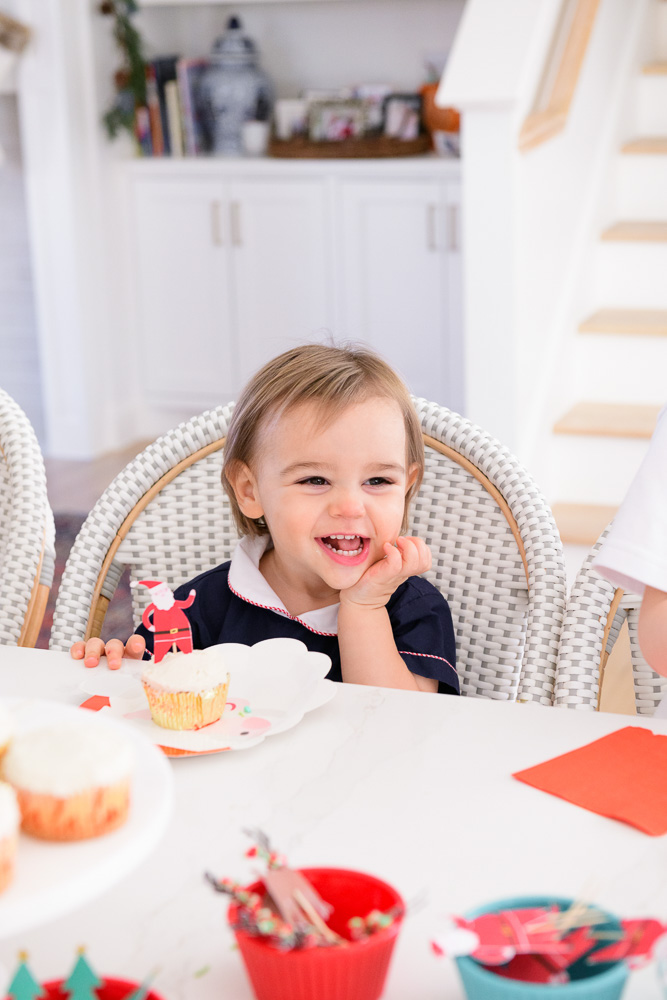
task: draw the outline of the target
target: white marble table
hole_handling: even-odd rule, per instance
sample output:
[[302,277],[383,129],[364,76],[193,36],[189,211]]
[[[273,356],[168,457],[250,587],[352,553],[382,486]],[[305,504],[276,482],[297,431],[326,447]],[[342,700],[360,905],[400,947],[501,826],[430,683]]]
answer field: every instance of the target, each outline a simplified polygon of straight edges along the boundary
[[[342,685],[331,702],[306,716],[298,727],[246,751],[172,761],[176,806],[171,828],[144,866],[90,904],[56,922],[0,943],[0,961],[12,965],[18,948],[28,949],[33,969],[43,979],[61,976],[69,970],[77,945],[87,944],[89,957],[101,974],[140,979],[157,965],[156,987],[167,1000],[248,1000],[253,996],[225,921],[226,902],[203,882],[204,870],[243,879],[252,875],[252,864],[241,856],[248,843],[240,828],[261,826],[295,866],[337,866],[364,869],[394,884],[408,901],[426,889],[428,904],[404,922],[384,995],[387,1000],[455,1000],[463,995],[452,963],[434,958],[427,944],[438,915],[460,912],[485,901],[528,892],[577,896],[586,891],[599,904],[626,915],[667,917],[667,837],[652,838],[512,780],[511,772],[573,748],[630,723],[667,734],[667,720],[637,720],[619,716]],[[5,695],[36,694],[64,699],[79,666],[64,654],[0,648],[0,691]],[[657,1000],[661,996],[653,964],[630,978],[627,998]]]

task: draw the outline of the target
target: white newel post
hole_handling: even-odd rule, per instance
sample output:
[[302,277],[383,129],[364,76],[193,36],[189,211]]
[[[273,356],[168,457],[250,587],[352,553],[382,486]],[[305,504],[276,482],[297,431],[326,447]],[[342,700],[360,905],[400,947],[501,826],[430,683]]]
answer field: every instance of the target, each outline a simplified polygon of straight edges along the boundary
[[438,105],[458,107],[462,112],[462,244],[465,248],[464,271],[464,319],[467,416],[517,451],[522,420],[519,313],[521,305],[517,242],[519,234],[520,192],[516,191],[519,172],[518,132],[538,77],[561,0],[468,0],[437,96]]
[[98,117],[91,36],[94,7],[88,0],[14,0],[16,15],[32,28],[33,37],[20,63],[18,93],[42,374],[48,454],[63,457],[88,457],[114,445],[113,373],[109,366],[110,352],[109,306],[105,268],[106,243],[103,205],[104,187],[100,152],[102,139]]

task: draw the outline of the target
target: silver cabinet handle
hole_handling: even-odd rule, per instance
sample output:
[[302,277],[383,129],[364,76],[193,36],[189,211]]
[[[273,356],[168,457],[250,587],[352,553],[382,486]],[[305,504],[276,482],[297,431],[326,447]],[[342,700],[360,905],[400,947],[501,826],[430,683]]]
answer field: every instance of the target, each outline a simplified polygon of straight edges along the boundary
[[221,206],[220,201],[216,200],[211,202],[211,234],[213,246],[223,246],[221,219]]
[[434,203],[427,206],[427,249],[432,252],[436,252],[438,250],[437,239],[437,207]]
[[241,230],[240,205],[239,201],[232,201],[230,205],[231,240],[232,245],[236,247],[242,247]]
[[459,248],[458,219],[459,219],[458,205],[454,203],[448,204],[448,248],[450,252],[457,252]]

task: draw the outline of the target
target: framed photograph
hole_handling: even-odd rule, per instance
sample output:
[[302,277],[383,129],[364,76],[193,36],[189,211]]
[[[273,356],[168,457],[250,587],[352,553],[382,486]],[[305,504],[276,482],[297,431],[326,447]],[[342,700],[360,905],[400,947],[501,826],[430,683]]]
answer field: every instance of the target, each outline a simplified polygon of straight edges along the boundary
[[367,108],[364,101],[350,99],[346,100],[319,101],[312,103],[309,108],[309,137],[311,141],[338,141],[363,136],[366,130],[367,122]]
[[385,135],[404,140],[413,140],[417,138],[421,130],[422,99],[419,94],[409,93],[411,94],[391,94],[386,97],[384,103],[384,126],[383,130]]

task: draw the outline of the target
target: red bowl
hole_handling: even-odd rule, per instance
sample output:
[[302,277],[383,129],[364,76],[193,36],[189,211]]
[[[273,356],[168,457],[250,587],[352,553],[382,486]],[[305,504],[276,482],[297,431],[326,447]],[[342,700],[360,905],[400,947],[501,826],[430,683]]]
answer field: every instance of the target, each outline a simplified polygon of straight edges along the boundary
[[[95,989],[95,993],[99,1000],[123,1000],[139,987],[138,983],[116,978],[104,978],[100,986]],[[64,988],[65,980],[61,979],[46,982],[42,984],[43,993],[42,1000],[63,1000],[70,995]],[[161,996],[151,989],[146,996],[146,1000],[164,1000]]]
[[[386,911],[396,906],[404,906],[402,898],[390,885],[370,875],[345,869],[309,868],[301,871],[333,910],[327,922],[331,929],[352,942],[346,947],[326,947],[287,951],[281,951],[264,940],[235,929],[234,933],[257,1000],[377,1000],[382,993],[391,956],[400,926],[401,920],[361,941],[352,941],[347,922],[353,916],[365,917],[372,909]],[[237,904],[231,904],[228,913],[229,922],[233,925],[237,918]],[[260,881],[248,886],[249,891],[264,892],[264,884]]]

